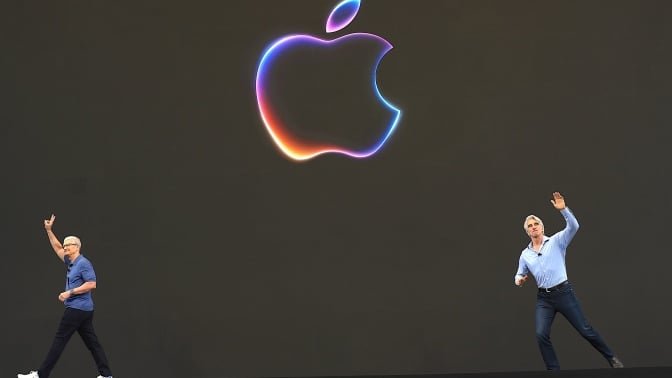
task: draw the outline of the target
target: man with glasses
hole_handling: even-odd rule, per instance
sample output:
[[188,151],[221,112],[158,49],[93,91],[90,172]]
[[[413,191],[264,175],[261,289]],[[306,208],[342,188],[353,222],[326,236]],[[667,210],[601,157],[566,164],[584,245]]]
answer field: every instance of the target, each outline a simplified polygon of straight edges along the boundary
[[94,310],[91,292],[96,288],[96,276],[91,262],[80,253],[81,245],[80,239],[74,236],[67,236],[62,245],[51,229],[56,217],[52,214],[50,219],[43,222],[52,247],[60,259],[67,265],[67,277],[65,291],[59,294],[58,299],[65,304],[65,310],[51,347],[44,361],[39,369],[26,374],[18,374],[17,378],[48,378],[70,338],[76,330],[92,354],[99,371],[99,378],[113,378],[104,350],[98,340],[92,323]]
[[568,281],[565,262],[566,249],[578,230],[579,226],[578,222],[571,211],[566,206],[563,196],[556,191],[551,202],[566,220],[566,227],[550,237],[545,235],[543,223],[540,218],[530,214],[525,220],[523,226],[531,241],[527,247],[522,251],[519,261],[519,267],[514,279],[516,285],[522,286],[528,277],[528,272],[533,275],[539,288],[537,293],[536,316],[536,332],[538,345],[544,361],[548,370],[560,370],[559,362],[550,339],[551,326],[556,314],[561,313],[578,332],[607,360],[611,367],[622,368],[622,364],[595,329],[589,324],[575,295],[573,287]]

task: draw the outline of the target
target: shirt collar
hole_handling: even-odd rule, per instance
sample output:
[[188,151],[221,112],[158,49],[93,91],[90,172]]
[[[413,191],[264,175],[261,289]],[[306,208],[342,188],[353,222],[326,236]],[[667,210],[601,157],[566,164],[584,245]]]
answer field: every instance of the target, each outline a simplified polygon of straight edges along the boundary
[[[549,237],[545,235],[544,234],[542,242],[542,246],[551,238]],[[532,240],[528,245],[528,249],[532,249],[533,245],[532,247]]]
[[67,257],[66,255],[65,259],[68,264],[72,265],[81,261],[81,257],[83,257],[84,256],[80,253],[74,260],[71,260],[68,255]]

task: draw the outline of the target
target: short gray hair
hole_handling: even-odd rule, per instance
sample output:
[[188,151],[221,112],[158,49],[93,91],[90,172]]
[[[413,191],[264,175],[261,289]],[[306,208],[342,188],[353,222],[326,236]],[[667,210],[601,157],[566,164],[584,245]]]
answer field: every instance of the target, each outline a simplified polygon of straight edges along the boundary
[[82,244],[81,245],[81,241],[78,237],[74,236],[68,236],[64,238],[64,244],[67,244],[67,240],[71,240],[81,248]]

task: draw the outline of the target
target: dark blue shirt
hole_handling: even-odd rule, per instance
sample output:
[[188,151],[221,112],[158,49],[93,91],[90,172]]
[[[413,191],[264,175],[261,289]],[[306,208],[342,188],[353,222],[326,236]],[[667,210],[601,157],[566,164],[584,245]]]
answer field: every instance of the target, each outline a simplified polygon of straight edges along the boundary
[[[76,288],[87,282],[96,282],[96,277],[95,272],[90,261],[80,254],[72,263],[67,255],[63,258],[67,268],[67,273],[65,290],[68,291]],[[93,311],[94,306],[92,298],[91,291],[81,294],[72,295],[63,303],[68,307],[86,311]]]

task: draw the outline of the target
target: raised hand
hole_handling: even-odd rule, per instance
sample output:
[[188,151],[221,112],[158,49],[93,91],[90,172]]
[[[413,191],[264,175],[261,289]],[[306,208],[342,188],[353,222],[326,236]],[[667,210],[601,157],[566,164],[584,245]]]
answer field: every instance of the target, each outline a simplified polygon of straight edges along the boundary
[[55,216],[56,215],[52,214],[50,219],[48,220],[44,220],[44,225],[46,230],[48,231],[52,229],[53,224],[55,220]]
[[554,192],[553,195],[554,199],[550,201],[557,210],[561,210],[565,209],[566,206],[564,198],[559,192]]

